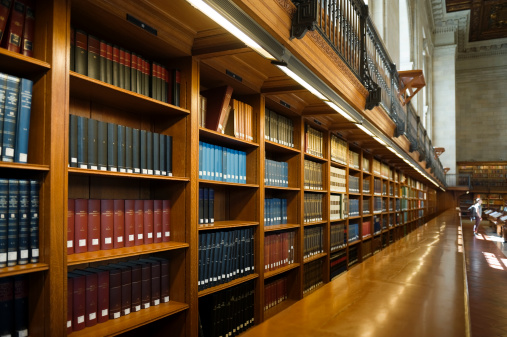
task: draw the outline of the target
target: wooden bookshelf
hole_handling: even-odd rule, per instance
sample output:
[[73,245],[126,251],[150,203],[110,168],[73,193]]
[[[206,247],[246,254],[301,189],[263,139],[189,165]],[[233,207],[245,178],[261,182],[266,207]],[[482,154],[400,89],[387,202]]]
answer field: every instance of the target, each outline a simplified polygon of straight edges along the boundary
[[28,263],[30,264],[11,266],[13,267],[8,267],[0,268],[0,277],[6,277],[25,274],[38,272],[43,271],[45,271],[49,269],[49,265],[44,263]]
[[252,274],[238,278],[229,282],[212,287],[206,289],[201,291],[199,291],[198,296],[201,297],[227,289],[248,281],[253,280],[259,277],[259,275],[255,273]]
[[257,222],[247,221],[233,220],[230,220],[226,221],[216,221],[212,224],[204,225],[199,227],[199,231],[215,230],[226,229],[236,228],[243,227],[248,227],[257,226],[260,224]]
[[281,274],[299,267],[301,265],[298,263],[292,263],[292,264],[279,268],[278,269],[267,272],[264,273],[264,278],[265,280],[270,278]]

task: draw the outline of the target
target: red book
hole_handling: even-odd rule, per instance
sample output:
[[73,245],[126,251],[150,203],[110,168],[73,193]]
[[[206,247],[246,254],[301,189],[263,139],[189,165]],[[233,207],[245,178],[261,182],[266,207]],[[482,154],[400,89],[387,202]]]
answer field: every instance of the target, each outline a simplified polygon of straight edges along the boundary
[[132,288],[132,278],[131,267],[126,266],[121,264],[114,264],[113,267],[118,267],[121,271],[121,316],[125,316],[131,314]]
[[159,243],[163,242],[163,225],[162,227],[163,221],[163,201],[161,200],[154,200],[153,203],[154,206],[153,211],[153,219],[154,237],[154,241],[155,243]]
[[28,56],[33,57],[33,42],[34,38],[35,18],[35,11],[34,4],[32,0],[28,0],[27,2],[25,14],[25,22],[23,32],[23,36],[21,48],[22,54]]
[[8,20],[10,11],[11,11],[12,1],[0,1],[0,41],[2,40],[6,28],[7,20]]
[[98,296],[98,280],[97,275],[98,274],[80,270],[76,270],[72,273],[85,277],[85,326],[89,327],[93,326],[97,324],[97,312],[98,304],[97,306]]
[[113,214],[114,216],[113,208],[114,210],[114,201],[109,199],[100,200],[100,210],[101,214],[100,219],[100,239],[101,237],[100,246],[100,250],[108,250],[113,248],[114,219]]
[[125,221],[124,230],[124,247],[133,247],[135,244],[136,233],[135,226],[135,200],[125,200],[125,206],[124,217]]
[[113,217],[113,248],[120,248],[124,247],[125,227],[125,201],[120,199],[113,200],[113,208],[114,212]]
[[100,200],[96,199],[88,199],[88,237],[87,235],[88,250],[89,252],[96,251],[100,250],[100,233],[101,229],[100,222],[101,215],[100,210]]
[[73,315],[72,313],[73,321],[73,331],[77,331],[81,330],[85,328],[86,304],[86,293],[85,295],[86,287],[86,279],[84,275],[80,275],[72,273],[69,273],[72,275],[73,289],[73,300],[72,298],[73,306]]
[[73,320],[73,292],[74,294],[73,287],[73,280],[70,276],[67,279],[67,334],[70,334],[73,330],[72,324]]
[[135,226],[135,245],[143,245],[144,243],[144,201],[142,200],[135,200],[135,204],[134,208],[135,212],[135,220],[134,218]]
[[7,35],[4,40],[3,46],[7,49],[16,53],[20,53],[21,49],[21,45],[25,15],[25,9],[26,5],[24,0],[15,0],[11,10],[8,28],[6,30]]
[[69,255],[74,254],[74,231],[75,223],[74,225],[75,217],[75,200],[73,199],[68,199],[68,204],[67,225],[67,254]]
[[[221,87],[211,89],[201,92],[201,95],[205,97],[207,100],[206,121],[205,122],[206,128],[214,131],[218,131],[222,132],[226,125],[219,125],[222,120],[222,124],[232,96],[233,88],[229,86],[223,86]],[[169,103],[173,102],[172,101],[172,88],[169,88]],[[169,81],[170,84],[173,81]]]
[[109,280],[109,271],[96,268],[86,268],[85,271],[97,274],[97,322],[101,323],[109,320],[109,287],[110,289]]
[[154,242],[154,201],[152,200],[144,200],[144,220],[143,218],[144,224],[144,244],[150,244]]
[[163,200],[162,213],[162,224],[163,238],[163,242],[169,242],[170,240],[170,219],[171,201],[169,200]]
[[121,274],[121,270],[115,267],[109,266],[101,266],[96,269],[104,270],[109,273],[109,319],[115,319],[121,317],[121,292],[122,288],[121,287],[122,283]]
[[75,245],[74,252],[77,253],[83,253],[88,251],[87,239],[88,237],[88,199],[75,199],[75,209],[74,232],[74,241]]

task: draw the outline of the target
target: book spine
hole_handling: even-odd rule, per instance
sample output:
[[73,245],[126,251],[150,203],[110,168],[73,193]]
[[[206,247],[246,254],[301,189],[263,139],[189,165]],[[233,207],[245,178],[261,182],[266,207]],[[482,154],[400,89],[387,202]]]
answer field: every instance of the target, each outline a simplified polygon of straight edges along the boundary
[[12,0],[7,0],[3,1],[0,1],[0,40],[1,42],[5,33],[7,23],[11,9],[12,4]]
[[119,72],[120,64],[119,66],[120,58],[120,51],[118,46],[114,45],[113,44],[112,57],[112,61],[113,59],[112,66],[112,85],[119,87],[120,83],[119,82]]
[[18,182],[18,193],[19,197],[18,206],[18,256],[17,265],[23,265],[28,263],[30,258],[30,198],[30,185],[29,181],[21,178]]
[[199,188],[199,198],[198,211],[199,225],[201,228],[203,224],[204,226],[204,188],[200,187],[202,188]]
[[122,268],[121,279],[121,315],[124,316],[131,314],[132,294],[132,273],[130,267]]
[[107,150],[107,160],[108,170],[114,172],[118,172],[118,129],[117,125],[111,123],[107,123],[107,145],[108,143]]
[[114,235],[114,201],[109,199],[100,200],[100,250],[107,250],[112,249],[114,245],[113,241]]
[[147,130],[146,135],[146,153],[147,157],[146,160],[147,170],[147,174],[152,175],[154,174],[153,168],[154,162],[153,153],[154,155],[153,146],[153,133]]
[[209,224],[213,225],[214,223],[214,190],[215,189],[211,188],[209,190],[209,198],[208,205],[209,209],[208,213],[209,219]]
[[9,195],[8,190],[9,184],[8,179],[0,179],[0,268],[3,268],[7,266],[7,253],[8,231],[8,205]]
[[125,200],[124,223],[124,247],[133,247],[135,244],[136,233],[135,220],[135,200]]
[[8,75],[7,77],[5,99],[3,128],[2,151],[2,161],[13,162],[15,152],[16,122],[18,113],[19,95],[19,90],[20,78]]
[[151,264],[143,262],[139,262],[141,265],[141,282],[142,286],[141,293],[141,303],[142,309],[146,309],[150,307],[151,303]]
[[88,118],[79,116],[77,120],[77,142],[78,140],[77,149],[78,147],[77,156],[77,162],[79,168],[88,168],[88,140],[87,142],[88,134]]
[[103,40],[100,40],[99,46],[100,44],[99,63],[99,80],[107,83],[107,42]]
[[153,200],[144,200],[143,218],[144,232],[144,244],[150,244],[154,242],[154,204]]
[[125,127],[125,164],[126,172],[128,173],[132,173],[134,172],[133,167],[133,129],[130,127]]
[[109,319],[116,319],[121,317],[122,281],[122,277],[121,279],[122,274],[120,269],[113,269],[109,271]]
[[77,136],[78,132],[77,133],[78,127],[78,116],[74,115],[70,114],[72,115],[69,115],[69,167],[78,167],[77,157],[78,149],[78,140]]
[[20,53],[21,49],[22,36],[24,24],[25,16],[25,5],[24,1],[18,0],[14,0],[13,7],[10,16],[9,22],[9,27],[7,30],[7,38],[6,36],[4,47],[8,50],[13,52]]
[[167,164],[166,153],[167,139],[168,135],[159,134],[159,158],[160,170],[160,174],[164,176],[167,176]]
[[87,134],[87,158],[88,166],[87,164],[88,169],[98,170],[98,121],[93,119],[88,119]]
[[167,136],[166,141],[167,141],[166,146],[166,157],[167,165],[166,163],[167,174],[168,176],[172,176],[173,174],[172,159],[173,149],[173,141],[172,136]]
[[98,121],[97,144],[97,156],[98,160],[97,164],[99,170],[107,171],[108,158],[107,157],[108,138],[108,134],[107,123],[102,121]]
[[154,200],[153,203],[153,221],[154,239],[154,243],[159,243],[163,242],[163,235],[162,216],[163,204],[162,200]]
[[162,203],[162,226],[163,238],[163,242],[169,242],[171,238],[171,201],[169,200],[163,200]]
[[88,202],[88,232],[87,230],[88,238],[87,236],[88,250],[89,252],[96,251],[100,250],[100,232],[101,228],[100,223],[100,200],[96,199],[89,199]]
[[18,227],[19,187],[19,181],[16,179],[9,179],[8,184],[8,221],[7,244],[7,266],[13,266],[17,264],[18,258],[18,242],[19,238],[18,233]]
[[124,89],[129,90],[131,90],[131,54],[130,52],[126,50],[125,53],[125,60],[124,58],[125,64],[124,70],[125,84]]
[[[111,201],[112,205],[112,230],[111,234],[112,244],[111,248],[124,248],[125,222],[125,200],[115,200]],[[111,249],[109,248],[101,248],[104,249]],[[101,224],[102,227],[102,221]]]
[[69,334],[74,331],[73,330],[73,324],[72,326],[73,320],[72,316],[73,314],[73,292],[74,294],[73,285],[73,281],[72,279],[68,274],[67,279],[67,320],[66,324],[67,328],[67,334]]
[[120,48],[119,51],[119,68],[118,72],[119,82],[119,87],[123,89],[125,88],[125,50],[122,48]]
[[132,163],[133,173],[141,173],[140,154],[140,130],[138,129],[133,129],[132,132]]
[[74,240],[75,244],[75,253],[82,253],[87,252],[88,248],[87,242],[88,232],[88,199],[75,199],[75,211],[74,230],[75,236]]
[[171,99],[172,98],[171,104],[172,104],[179,107],[180,105],[180,98],[181,74],[179,69],[173,69],[172,72],[172,78],[171,80],[173,84],[172,85]]
[[14,311],[14,279],[11,277],[4,277],[0,279],[0,310],[2,311],[2,315],[0,315],[0,334],[10,336],[13,329],[13,323],[15,314]]
[[156,99],[158,99],[157,93],[158,81],[158,65],[154,62],[152,62],[151,65],[151,78],[150,76],[151,84],[151,88],[150,97]]
[[74,253],[74,245],[75,247],[74,241],[75,213],[75,200],[69,198],[68,201],[67,225],[67,255],[75,254]]
[[108,271],[91,268],[97,275],[97,323],[102,323],[109,320],[109,273]]
[[130,69],[131,75],[131,88],[130,90],[137,93],[137,64],[138,58],[137,54],[133,53],[131,55],[131,65]]
[[99,80],[100,78],[100,40],[92,35],[88,35],[88,39],[87,62],[87,73],[88,77]]
[[143,130],[140,130],[140,146],[139,150],[140,156],[140,169],[142,174],[148,174],[147,161],[147,131]]
[[35,17],[34,4],[31,0],[27,2],[25,14],[25,20],[23,32],[23,36],[21,48],[21,51],[23,55],[31,57],[33,56],[33,43],[34,37],[35,21]]
[[135,245],[143,245],[144,243],[144,201],[142,200],[135,200],[134,211],[135,209],[135,219],[134,217],[135,225]]
[[121,125],[117,125],[118,133],[118,171],[121,172],[125,173],[126,171],[126,127]]
[[153,174],[158,175],[160,175],[160,135],[157,133],[153,133]]
[[73,282],[73,291],[74,289],[73,298],[73,331],[78,331],[84,329],[85,327],[86,305],[85,307],[86,299],[86,281],[84,275],[77,275],[72,278]]
[[87,51],[88,45],[88,38],[87,33],[82,30],[77,29],[75,32],[75,71],[80,74],[84,75],[88,75],[88,67],[87,63],[88,59]]
[[106,63],[106,83],[111,84],[113,83],[113,77],[112,79],[113,73],[113,48],[112,44],[108,43],[107,42],[106,51],[107,51],[106,56],[107,56]]
[[26,163],[28,160],[28,137],[30,133],[30,113],[32,105],[32,94],[33,82],[24,78],[23,77],[20,84],[18,104],[18,121],[16,124],[17,129],[16,134],[15,152],[14,161],[18,163]]

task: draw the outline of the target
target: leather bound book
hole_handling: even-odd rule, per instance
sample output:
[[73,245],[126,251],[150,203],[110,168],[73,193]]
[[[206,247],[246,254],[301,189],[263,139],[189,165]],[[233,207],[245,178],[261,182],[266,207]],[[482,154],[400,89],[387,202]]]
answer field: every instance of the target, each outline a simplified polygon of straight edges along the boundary
[[168,77],[169,77],[167,68],[163,66],[162,71],[162,98],[161,98],[163,102],[168,103],[168,86],[169,88],[168,81]]
[[144,237],[144,201],[142,200],[135,200],[135,204],[134,208],[135,214],[134,220],[135,226],[135,244],[136,246],[145,244]]
[[108,250],[114,248],[113,238],[114,240],[114,201],[110,199],[100,200],[100,239],[100,250]]
[[158,82],[158,65],[154,62],[152,62],[151,65],[151,78],[150,76],[151,84],[151,90],[150,97],[156,99],[158,99],[157,92],[159,83]]
[[142,174],[148,174],[147,161],[147,131],[145,130],[140,130],[140,139],[139,143],[140,145],[139,149],[140,159],[140,170]]
[[75,274],[85,276],[85,326],[89,327],[93,326],[97,324],[98,296],[98,278],[96,273],[86,271],[82,270],[74,270],[73,273]]
[[166,149],[167,153],[166,157],[167,165],[166,164],[167,174],[168,176],[172,176],[172,171],[173,173],[172,166],[172,160],[173,148],[172,144],[173,144],[172,140],[172,136],[167,136],[166,139],[167,143],[166,144]]
[[[172,104],[179,107],[180,105],[180,98],[181,74],[179,69],[173,69],[171,73],[172,73],[172,77],[170,80],[172,84],[171,93],[170,92],[171,98],[171,104]],[[222,121],[222,129],[221,127],[222,131],[225,127],[223,120]],[[231,93],[232,95],[232,90]]]
[[85,75],[88,73],[87,66],[88,57],[87,53],[88,43],[88,38],[87,33],[82,30],[77,29],[75,33],[75,41],[76,45],[75,50],[75,71],[80,74]]
[[13,330],[14,312],[14,281],[12,277],[4,277],[0,279],[0,309],[2,314],[0,316],[0,337],[5,335],[10,336]]
[[20,179],[18,182],[18,191],[19,195],[18,208],[18,256],[17,265],[23,265],[29,263],[30,228],[30,218],[29,214],[30,208],[30,185],[28,180],[24,179]]
[[106,80],[105,82],[109,84],[112,84],[113,61],[113,48],[112,44],[108,43],[107,44],[106,49],[107,53],[106,54],[107,58],[106,63]]
[[159,134],[159,156],[160,174],[164,176],[167,176],[167,160],[166,156],[167,152],[166,148],[167,144],[167,135]]
[[124,75],[125,79],[125,84],[124,89],[129,90],[131,90],[131,54],[130,52],[126,50],[125,53],[124,63],[125,63]]
[[125,200],[124,223],[124,247],[131,247],[135,246],[136,233],[135,220],[135,200]]
[[78,167],[84,169],[88,168],[88,142],[87,137],[88,139],[88,118],[79,116],[77,118],[77,161]]
[[117,125],[118,131],[118,171],[121,172],[125,173],[126,171],[126,127],[122,125]]
[[108,271],[109,275],[109,319],[115,319],[121,317],[122,283],[122,272],[119,268],[110,265],[106,266],[101,266],[96,268],[98,269]]
[[144,230],[144,244],[150,244],[154,242],[154,201],[152,200],[144,200],[143,218]]
[[13,0],[8,0],[4,1],[0,1],[0,40],[1,42],[5,33],[7,22],[9,17],[9,13],[10,13]]
[[69,119],[69,167],[78,167],[78,137],[77,139],[78,131],[78,116],[70,114]]
[[14,0],[10,16],[8,27],[6,30],[7,35],[3,42],[3,47],[10,51],[20,53],[21,49],[21,45],[23,29],[25,17],[25,0]]
[[121,262],[120,264],[127,266],[131,268],[131,279],[132,289],[131,287],[132,292],[131,297],[132,297],[131,302],[131,311],[134,312],[140,311],[142,307],[141,303],[142,289],[142,265],[136,263],[128,262]]
[[14,76],[7,75],[7,79],[5,87],[5,94],[3,116],[3,131],[1,148],[2,146],[2,161],[13,162],[14,160],[15,135],[16,131],[16,124],[18,116],[19,92],[19,86],[21,79]]
[[113,248],[123,248],[125,245],[125,200],[117,199],[113,201]]
[[119,87],[119,67],[120,69],[119,62],[119,55],[120,51],[118,46],[114,45],[113,46],[113,52],[112,57],[113,55],[112,61],[113,59],[112,66],[112,85]]
[[138,261],[146,262],[151,264],[151,300],[150,304],[153,306],[156,306],[160,304],[160,289],[161,291],[160,285],[161,287],[160,280],[160,262],[155,260],[149,259],[141,259]]
[[35,9],[34,4],[32,0],[27,0],[26,8],[25,13],[25,20],[23,32],[23,36],[21,48],[21,52],[23,55],[33,57],[33,43],[34,39],[35,19]]
[[160,297],[161,303],[165,303],[169,302],[170,297],[169,294],[169,286],[170,288],[169,279],[169,260],[161,258],[155,257],[150,257],[149,259],[157,261],[161,262],[160,263]]
[[75,200],[69,198],[68,201],[67,225],[67,254],[69,255],[74,254],[74,234],[75,206]]
[[140,154],[140,130],[134,128],[132,131],[132,163],[133,173],[141,173]]
[[9,196],[8,189],[8,179],[0,179],[0,268],[3,268],[7,266],[7,253],[8,219],[8,200]]
[[133,173],[133,129],[130,127],[125,127],[125,164],[126,172],[129,173]]
[[109,320],[109,290],[110,286],[109,281],[109,271],[101,269],[95,268],[86,268],[85,271],[97,274],[97,323],[102,323]]
[[88,238],[87,236],[88,250],[89,252],[96,251],[100,250],[100,228],[101,230],[100,221],[100,200],[96,199],[89,199],[88,202]]
[[153,139],[153,132],[147,131],[146,134],[146,148],[143,148],[144,151],[146,151],[146,162],[147,174],[152,175],[153,175],[154,156]]
[[73,319],[73,331],[77,331],[81,330],[85,328],[86,304],[86,279],[84,275],[80,275],[75,273],[68,273],[68,277],[72,279],[73,285],[73,297],[72,301],[73,305],[72,315]]
[[14,162],[23,163],[27,163],[28,155],[28,147],[30,124],[32,94],[33,82],[27,79],[21,79],[19,93],[17,117],[16,130],[16,135],[14,151]]
[[107,123],[107,143],[108,141],[107,150],[107,162],[108,170],[114,172],[118,172],[118,125],[111,123]]
[[125,50],[122,48],[120,48],[119,51],[119,87],[123,89],[125,88]]
[[125,316],[131,314],[132,294],[132,276],[131,267],[120,264],[112,264],[109,266],[115,267],[121,270],[121,316]]
[[144,90],[144,94],[145,96],[149,96],[150,86],[149,80],[150,72],[149,67],[149,63],[147,60],[143,60],[143,72]]
[[100,78],[100,40],[94,36],[88,34],[88,48],[87,52],[88,72],[88,77],[99,80]]
[[129,89],[133,92],[137,92],[137,62],[138,58],[137,54],[133,53],[131,53],[131,65],[130,69],[131,75],[131,81],[130,86],[131,84],[131,89]]
[[163,242],[163,229],[162,225],[163,205],[163,201],[161,200],[154,200],[153,203],[153,219],[154,239],[154,243],[159,243]]
[[169,200],[163,200],[162,203],[162,224],[163,242],[169,242],[171,238],[171,201]]
[[30,263],[38,263],[39,261],[39,213],[40,195],[39,197],[40,189],[40,184],[39,180],[35,179],[30,179]]
[[16,179],[8,179],[8,209],[7,232],[7,266],[13,266],[17,264],[18,258],[18,247],[19,242],[18,229],[18,223],[19,215],[18,211],[19,203],[19,181]]
[[107,76],[107,42],[103,40],[100,40],[99,67],[99,80],[108,83],[106,82]]
[[70,334],[73,330],[73,325],[72,327],[73,320],[72,316],[73,310],[73,281],[71,277],[67,276],[67,334]]
[[160,175],[160,136],[157,132],[152,134],[153,138],[153,174],[156,175]]
[[108,160],[107,156],[108,138],[107,134],[108,132],[107,127],[108,123],[102,121],[98,121],[97,147],[98,166],[98,170],[107,171],[107,166]]
[[87,156],[88,164],[88,168],[94,170],[98,170],[98,121],[93,119],[88,119],[87,136],[87,141],[88,143],[87,148],[88,152]]
[[83,253],[88,251],[87,239],[88,239],[88,199],[75,199],[75,209],[74,232],[74,239],[75,247],[74,249],[75,253]]
[[129,262],[141,266],[141,305],[142,309],[146,309],[150,307],[151,303],[151,267],[152,269],[151,263],[139,260],[129,261]]
[[218,131],[223,132],[225,125],[219,125],[222,120],[222,124],[232,96],[233,88],[229,86],[222,86],[201,92],[201,95],[205,97],[207,101],[207,111],[205,124],[207,128],[214,131]]
[[136,92],[139,94],[143,94],[144,92],[143,75],[142,68],[143,60],[138,54],[137,59],[137,63],[135,68],[136,70],[136,78],[137,82],[136,86],[137,90]]
[[28,332],[29,318],[28,314],[29,312],[29,301],[28,303],[29,288],[28,275],[18,275],[14,277],[14,313],[15,317],[14,322],[14,336],[28,336]]

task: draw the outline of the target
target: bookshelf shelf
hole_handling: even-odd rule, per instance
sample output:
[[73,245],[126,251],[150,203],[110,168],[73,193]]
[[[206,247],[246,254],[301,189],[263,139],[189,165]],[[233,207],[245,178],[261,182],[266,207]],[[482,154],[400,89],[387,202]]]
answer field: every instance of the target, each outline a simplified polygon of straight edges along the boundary
[[265,189],[272,190],[286,191],[295,192],[300,191],[300,188],[288,187],[269,186],[267,186],[265,185]]
[[318,225],[325,224],[328,222],[324,220],[323,221],[307,222],[302,225],[305,227],[313,226]]
[[246,150],[247,149],[252,149],[257,148],[260,146],[256,143],[244,140],[215,131],[200,127],[199,130],[199,137],[200,141],[209,142],[209,141],[218,143],[222,146],[231,146],[235,148]]
[[330,161],[331,165],[338,168],[346,168],[348,165],[346,163],[342,162],[338,162],[331,160]]
[[300,228],[300,225],[298,224],[283,224],[281,225],[269,226],[265,226],[264,228],[264,232],[269,232],[285,230],[289,229]]
[[89,100],[109,106],[113,106],[117,109],[130,112],[137,114],[167,116],[183,116],[188,115],[190,111],[167,103],[156,100],[152,98],[123,89],[72,71],[70,71],[70,95],[73,97]]
[[361,242],[361,240],[356,240],[352,242],[348,242],[348,246],[352,246],[357,244]]
[[304,155],[305,159],[306,159],[321,163],[325,163],[328,161],[325,158],[309,154],[310,153],[304,153]]
[[265,150],[272,153],[288,154],[290,155],[291,154],[296,155],[300,153],[300,150],[270,141],[266,140],[264,142],[265,146]]
[[93,175],[112,177],[131,178],[141,179],[156,180],[172,181],[187,182],[191,179],[184,177],[175,177],[156,175],[138,174],[107,171],[96,170],[76,168],[68,168],[68,174]]
[[0,72],[11,74],[17,76],[34,80],[51,68],[50,64],[41,60],[14,52],[8,50],[4,48],[0,48]]
[[215,286],[198,292],[198,297],[201,297],[232,287],[248,281],[251,280],[258,278],[259,276],[258,274],[254,273],[234,280],[227,283]]
[[259,222],[244,221],[236,220],[231,220],[229,221],[215,221],[213,225],[203,226],[199,227],[199,231],[216,230],[232,228],[245,227],[258,226]]
[[326,190],[316,190],[308,189],[304,189],[304,192],[307,193],[319,193],[326,194],[329,192]]
[[306,264],[313,261],[320,259],[327,256],[328,255],[325,251],[324,253],[317,254],[308,258],[304,259],[304,264]]
[[179,313],[188,309],[190,305],[174,301],[170,301],[167,303],[163,303],[156,306],[152,306],[148,309],[144,309],[116,319],[109,320],[103,323],[100,323],[92,327],[89,327],[79,331],[72,332],[69,336],[77,337],[82,336],[113,336],[152,322],[159,319]]
[[16,265],[16,266],[0,268],[0,277],[5,277],[19,275],[23,274],[39,272],[40,271],[44,271],[49,269],[49,265],[48,264],[40,263],[30,263],[32,264],[20,265]]
[[292,264],[282,267],[272,271],[266,272],[264,274],[264,278],[265,280],[275,276],[281,274],[299,267],[301,265],[298,263],[292,263]]
[[248,184],[234,183],[218,181],[210,180],[206,180],[200,179],[199,182],[201,184],[211,185],[224,186],[238,187],[249,188],[257,188],[260,186],[257,184]]
[[77,265],[94,262],[103,261],[120,258],[135,256],[166,251],[180,249],[184,249],[189,247],[189,244],[177,242],[168,242],[164,243],[158,243],[113,249],[109,250],[98,250],[100,251],[82,253],[69,255],[67,257],[67,265]]
[[0,162],[0,169],[5,170],[27,170],[45,172],[49,171],[49,165],[28,164],[19,163],[5,162]]
[[266,320],[272,317],[286,309],[293,305],[293,304],[297,302],[296,300],[288,299],[287,299],[276,305],[275,306],[268,309],[264,312],[264,316],[265,320]]

